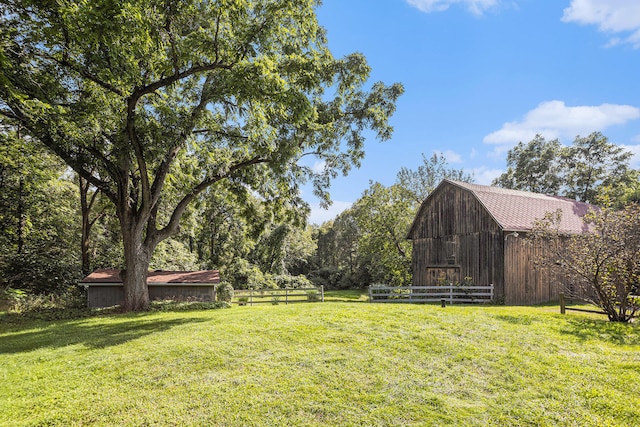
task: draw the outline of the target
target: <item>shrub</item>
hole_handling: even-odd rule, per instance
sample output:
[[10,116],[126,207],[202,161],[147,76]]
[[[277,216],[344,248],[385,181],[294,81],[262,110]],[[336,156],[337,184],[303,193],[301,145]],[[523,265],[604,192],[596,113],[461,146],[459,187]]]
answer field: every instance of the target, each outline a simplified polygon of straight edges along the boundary
[[531,234],[533,243],[547,249],[548,254],[542,260],[542,264],[553,269],[558,276],[565,278],[566,285],[577,290],[580,298],[601,308],[607,315],[610,321],[628,322],[640,314],[640,307],[634,301],[633,292],[637,291],[638,281],[640,274],[640,232],[640,205],[630,205],[618,211],[607,208],[589,212],[583,219],[586,232],[575,235],[564,235],[560,229],[562,214],[560,210],[548,214],[536,224]]
[[234,290],[233,286],[229,283],[225,281],[222,281],[216,291],[217,293],[217,300],[230,303],[233,298]]
[[294,276],[288,275],[279,275],[273,276],[273,280],[274,280],[278,288],[286,288],[293,289],[300,288],[309,287],[313,286],[312,282],[303,275]]
[[181,311],[206,310],[228,308],[231,306],[229,302],[225,301],[189,301],[167,300],[160,300],[151,302],[151,309],[154,311],[168,312]]

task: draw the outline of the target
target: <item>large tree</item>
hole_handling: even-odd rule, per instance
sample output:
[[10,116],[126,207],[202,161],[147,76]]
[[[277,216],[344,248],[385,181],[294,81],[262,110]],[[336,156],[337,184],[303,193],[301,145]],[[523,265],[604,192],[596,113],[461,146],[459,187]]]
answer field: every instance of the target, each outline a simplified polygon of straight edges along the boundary
[[617,145],[610,143],[607,138],[599,132],[595,132],[585,137],[576,137],[572,145],[562,150],[562,160],[564,167],[564,185],[566,185],[565,195],[582,201],[594,203],[597,199],[607,189],[614,192],[618,192],[618,188],[625,187],[637,179],[637,175],[630,169],[629,164],[632,153]]
[[415,205],[412,199],[413,193],[398,184],[386,187],[379,183],[373,182],[351,209],[359,230],[358,254],[373,281],[377,283],[384,283],[394,286],[411,284],[411,244],[406,238],[407,231],[415,214]]
[[[151,255],[158,244],[178,231],[181,217],[190,204],[207,188],[226,178],[250,187],[263,197],[298,203],[298,184],[309,178],[314,181],[316,194],[328,200],[326,190],[330,178],[340,171],[345,173],[363,157],[363,129],[372,128],[382,140],[391,137],[388,119],[403,88],[399,85],[386,86],[380,83],[364,88],[370,70],[363,55],[353,54],[337,60],[328,50],[325,32],[315,19],[316,0],[141,0],[137,1],[97,0],[86,2],[15,0],[0,5],[0,115],[10,122],[19,123],[28,134],[49,148],[115,205],[123,241],[126,269],[123,277],[127,310],[145,310],[149,304],[146,276]],[[317,176],[297,163],[301,156],[311,153],[325,161],[325,172]],[[170,193],[171,211],[164,222],[158,213],[168,186],[174,187]],[[175,167],[177,157],[182,171]]]
[[604,196],[622,198],[637,181],[639,173],[628,166],[632,154],[621,147],[609,142],[607,138],[599,132],[594,132],[585,137],[576,136],[571,146],[562,146],[558,140],[546,141],[543,136],[537,135],[526,144],[521,142],[507,153],[507,171],[494,180],[492,184],[507,188],[568,197],[587,202],[594,203]]
[[494,180],[492,184],[500,187],[553,195],[559,193],[563,179],[561,175],[561,154],[562,146],[558,139],[547,141],[542,135],[537,135],[526,144],[521,142],[509,151],[507,155],[507,171]]
[[465,182],[473,182],[473,175],[465,172],[463,169],[455,169],[450,167],[446,158],[442,153],[434,153],[431,157],[427,157],[423,152],[422,156],[423,162],[415,171],[403,166],[397,175],[396,183],[409,192],[412,196],[416,205],[420,205],[442,180],[447,179]]

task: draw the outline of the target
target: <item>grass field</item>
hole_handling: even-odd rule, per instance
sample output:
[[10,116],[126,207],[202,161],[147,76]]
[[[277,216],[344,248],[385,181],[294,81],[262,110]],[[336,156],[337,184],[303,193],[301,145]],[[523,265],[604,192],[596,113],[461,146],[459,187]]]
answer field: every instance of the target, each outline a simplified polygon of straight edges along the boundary
[[559,315],[556,307],[455,306],[446,308],[430,305],[390,305],[361,303],[357,294],[327,295],[334,302],[289,305],[242,307],[221,310],[110,315],[69,321],[28,321],[0,325],[0,425],[5,426],[361,426],[439,425],[473,426],[640,426],[640,325],[608,323],[603,316],[580,314]]

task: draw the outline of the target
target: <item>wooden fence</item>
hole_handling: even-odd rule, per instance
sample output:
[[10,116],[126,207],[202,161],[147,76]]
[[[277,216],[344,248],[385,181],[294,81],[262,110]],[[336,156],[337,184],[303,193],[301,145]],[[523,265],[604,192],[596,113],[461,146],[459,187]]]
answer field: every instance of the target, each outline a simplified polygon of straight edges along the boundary
[[[577,307],[571,307],[567,306],[565,293],[560,291],[559,295],[560,313],[562,314],[566,314],[566,311],[572,311],[592,313],[598,314],[607,315],[607,313],[601,310],[593,309],[588,309]],[[640,296],[634,295],[628,295],[632,302],[632,309],[635,304],[637,308],[640,303]]]
[[232,302],[239,305],[270,304],[274,305],[307,302],[324,302],[324,286],[311,287],[288,289],[274,289],[252,290],[234,290],[234,294]]
[[444,305],[446,303],[452,304],[457,303],[485,303],[492,302],[494,297],[494,286],[491,284],[487,286],[459,286],[455,285],[435,286],[400,286],[396,287],[380,286],[369,286],[369,301],[380,303],[421,303],[440,302]]

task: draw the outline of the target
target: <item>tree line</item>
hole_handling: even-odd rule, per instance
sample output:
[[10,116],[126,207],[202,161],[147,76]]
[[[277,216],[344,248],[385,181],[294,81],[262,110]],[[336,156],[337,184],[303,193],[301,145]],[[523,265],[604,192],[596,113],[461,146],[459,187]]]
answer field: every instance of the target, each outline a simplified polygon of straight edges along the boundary
[[[362,288],[373,283],[407,285],[411,283],[411,242],[406,239],[406,234],[421,203],[442,179],[472,182],[474,177],[463,170],[450,167],[444,155],[435,154],[430,157],[423,154],[422,164],[415,169],[401,168],[394,183],[388,186],[373,181],[354,204],[335,218],[321,225],[307,225],[304,220],[305,210],[279,205],[231,182],[203,192],[183,216],[179,233],[159,244],[150,261],[150,269],[178,270],[219,269],[224,280],[238,288],[291,287],[311,284],[322,285],[330,289]],[[0,137],[0,271],[3,288],[23,289],[36,293],[62,292],[76,286],[80,278],[97,268],[125,268],[125,263],[117,215],[112,204],[100,191],[75,174],[37,141],[24,136],[16,128],[4,127]],[[639,189],[638,172],[629,166],[630,156],[597,132],[585,138],[577,137],[574,146],[585,147],[585,140],[592,145],[583,151],[592,158],[590,151],[606,152],[600,160],[579,166],[579,156],[572,157],[571,178],[587,189],[593,200],[615,212],[638,201]],[[576,197],[576,190],[557,167],[554,174],[541,173],[535,180],[530,169],[543,158],[551,164],[561,165],[567,149],[555,141],[548,143],[539,135],[527,144],[519,144],[508,152],[508,169],[493,182],[503,187]],[[607,211],[607,216],[629,218],[626,225],[618,220],[617,228],[637,226],[637,215],[620,215]],[[546,228],[538,228],[535,234],[550,237],[553,223],[548,220]],[[628,263],[633,264],[633,250],[627,242]],[[170,210],[158,209],[158,216],[170,215]],[[638,237],[633,229],[626,234]],[[576,170],[586,171],[582,177]],[[593,223],[602,219],[590,218]]]

